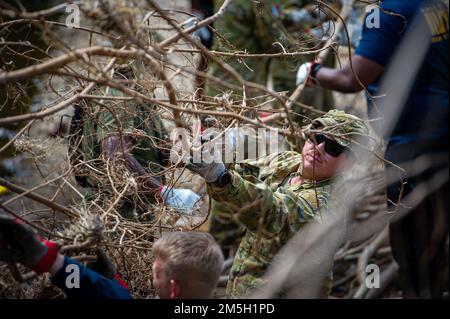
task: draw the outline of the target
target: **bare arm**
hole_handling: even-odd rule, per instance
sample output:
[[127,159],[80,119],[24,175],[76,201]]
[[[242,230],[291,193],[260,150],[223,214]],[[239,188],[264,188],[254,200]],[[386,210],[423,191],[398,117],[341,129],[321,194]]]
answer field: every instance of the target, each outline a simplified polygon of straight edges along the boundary
[[125,136],[122,141],[118,135],[114,135],[106,138],[101,142],[102,152],[103,156],[110,161],[125,160],[125,164],[129,171],[135,174],[143,179],[144,183],[139,186],[145,191],[153,192],[157,192],[162,185],[158,180],[148,174],[144,167],[138,162],[135,157],[129,153],[132,148],[134,143],[131,137]]
[[[342,69],[335,69],[323,67],[317,72],[315,77],[320,86],[329,89],[346,93],[355,93],[364,90],[354,75],[350,66],[350,64],[346,64]],[[384,71],[384,67],[368,59],[358,55],[353,55],[352,60],[353,69],[364,87],[368,87],[371,83],[375,82]]]

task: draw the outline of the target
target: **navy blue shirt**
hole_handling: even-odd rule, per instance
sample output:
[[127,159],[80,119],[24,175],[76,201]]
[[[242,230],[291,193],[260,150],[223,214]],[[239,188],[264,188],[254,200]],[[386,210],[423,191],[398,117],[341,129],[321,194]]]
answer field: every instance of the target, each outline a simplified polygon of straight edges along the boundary
[[[80,299],[132,299],[130,292],[125,288],[115,279],[109,279],[105,277],[72,259],[66,256],[65,257],[63,266],[52,278],[52,283],[66,293],[67,298]],[[69,276],[74,274],[73,270],[70,269],[69,265],[75,265],[79,270],[79,287],[68,288],[66,281],[73,282]]]
[[[414,83],[402,114],[390,139],[390,143],[407,142],[416,140],[437,139],[445,139],[448,135],[449,79],[448,16],[448,8],[442,0],[386,0],[381,3],[380,22],[380,28],[368,28],[365,23],[361,40],[355,54],[362,56],[384,67],[388,67],[390,60],[393,56],[402,38],[415,18],[425,18],[432,36],[431,44],[425,43],[416,45],[429,45],[429,49]],[[367,88],[372,95],[378,95],[378,85],[382,78],[381,77]],[[374,114],[375,117],[380,115]]]

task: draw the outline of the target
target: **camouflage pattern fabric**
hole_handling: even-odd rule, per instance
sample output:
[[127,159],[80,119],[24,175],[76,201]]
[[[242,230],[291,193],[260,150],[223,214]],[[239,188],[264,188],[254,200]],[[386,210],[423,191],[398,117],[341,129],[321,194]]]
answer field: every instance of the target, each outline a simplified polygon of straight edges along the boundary
[[[106,106],[88,105],[84,110],[85,115],[82,130],[82,140],[80,146],[83,160],[93,167],[103,172],[105,171],[105,164],[101,154],[101,141],[111,135],[116,134],[132,137],[135,143],[131,153],[142,166],[157,179],[162,182],[163,157],[161,152],[158,148],[167,140],[167,134],[159,114],[153,106],[140,105],[133,101],[119,100],[107,100],[102,103]],[[147,203],[155,203],[154,195],[140,196],[140,200],[144,199],[144,203],[137,201],[133,198],[125,197],[118,209],[124,217],[129,218],[134,214],[140,214],[148,209]],[[88,174],[89,170],[86,170],[88,187],[85,188],[85,194],[88,199],[93,199],[100,189],[107,189],[104,184],[105,181],[96,178]],[[107,95],[122,97],[123,93],[117,90],[109,88]]]
[[[222,247],[229,248],[237,248],[239,245],[246,228],[239,219],[237,215],[233,214],[233,210],[228,203],[223,203],[220,201],[213,201],[212,206],[211,213],[210,232],[216,240]],[[281,178],[287,176],[290,172],[286,172],[278,171],[280,178],[276,178],[276,174],[271,174],[274,167],[269,167],[266,165],[270,164],[271,157],[263,157],[262,159],[256,160],[247,160],[242,162],[235,166],[235,171],[243,176],[255,178],[259,178],[261,169],[262,173],[261,178],[270,183],[269,181],[277,179],[273,183],[274,188],[282,182]],[[298,161],[300,158],[296,159],[295,156],[291,156],[291,154],[298,154],[286,152],[279,159],[286,158],[285,162],[279,164],[285,167],[289,170],[293,167],[298,170]]]
[[220,214],[228,213],[228,216],[220,215],[224,219],[237,219],[245,228],[245,232],[235,258],[231,271],[226,293],[228,298],[244,298],[263,284],[263,275],[275,255],[279,250],[301,227],[304,223],[313,221],[320,222],[321,209],[328,209],[331,199],[331,180],[315,183],[305,183],[301,185],[290,185],[291,179],[299,175],[299,170],[302,161],[301,154],[294,152],[285,152],[277,154],[272,154],[257,161],[240,163],[232,172],[232,183],[224,189],[211,189],[211,194],[215,204],[220,202]]
[[[209,186],[210,194],[213,200],[213,214],[223,223],[229,221],[244,228],[245,232],[243,236],[230,272],[230,277],[227,288],[227,298],[241,298],[246,297],[254,290],[262,286],[264,273],[275,255],[284,244],[307,222],[320,222],[322,211],[332,212],[338,208],[339,200],[334,196],[333,183],[335,178],[324,181],[291,185],[290,181],[294,178],[301,175],[302,157],[299,153],[290,151],[269,155],[256,160],[248,160],[236,165],[235,169],[230,171],[232,175],[232,183],[223,189]],[[368,129],[365,123],[357,117],[338,110],[332,110],[314,121],[306,130],[310,129],[317,123],[323,126],[320,131],[336,134],[345,134],[351,139],[368,133]],[[325,278],[323,290],[325,296],[330,293],[331,277]],[[341,143],[348,143],[348,140],[342,140]]]
[[[310,49],[315,45],[309,36],[304,31],[317,25],[305,24],[291,32],[284,22],[284,14],[294,9],[300,9],[306,6],[312,8],[316,1],[312,0],[297,1],[283,0],[252,1],[242,0],[236,0],[228,8],[224,16],[215,23],[215,27],[224,39],[215,38],[213,49],[226,52],[271,53],[283,52],[282,46],[286,51],[294,51]],[[302,63],[314,60],[314,55],[305,55],[292,58],[264,58],[264,57],[244,59],[240,61],[234,58],[224,58],[225,62],[229,64],[241,75],[244,80],[257,83],[263,85],[267,85],[270,77],[275,91],[292,93],[295,88],[295,81],[297,69]],[[308,87],[304,90],[301,102],[311,105],[323,110],[329,110],[333,105],[331,91],[316,87]],[[211,65],[210,74],[222,80],[234,85],[240,86],[238,82],[216,65]],[[226,88],[215,89],[218,88],[213,82],[207,81],[207,93],[210,97],[230,90]],[[247,95],[252,97],[262,94],[247,87]],[[334,67],[334,57],[330,58],[324,65]],[[217,9],[224,0],[216,0],[215,5]],[[328,1],[332,3],[339,1]]]
[[[291,34],[284,25],[282,15],[292,10],[307,6],[311,9],[317,2],[313,0],[300,1],[278,0],[258,1],[235,0],[228,8],[224,16],[215,23],[215,28],[224,36],[225,41],[216,38],[213,49],[223,51],[246,51],[250,53],[269,53],[280,52],[280,47],[274,46],[275,42],[282,43],[284,48],[289,51],[294,51],[296,42],[295,38],[304,38],[303,31],[314,26],[310,25],[302,25],[299,31]],[[313,56],[309,55],[300,57],[273,59],[269,58],[247,59],[240,61],[225,58],[224,61],[228,63],[247,81],[255,82],[265,86],[271,74],[275,91],[287,91],[292,93],[295,88],[295,80],[298,68],[302,63],[313,60]],[[222,207],[221,203],[217,203],[211,213],[210,231],[221,246],[225,248],[238,247],[245,227],[237,220],[224,219],[223,216],[229,216],[226,207]],[[311,105],[323,110],[329,109],[333,104],[333,99],[331,91],[316,87],[305,87],[300,102]],[[235,85],[239,84],[227,75],[220,68],[213,64],[209,72],[214,76]],[[207,82],[206,92],[208,96],[214,96],[221,93],[212,82]],[[215,0],[215,6],[216,10],[223,4],[223,0]],[[325,64],[334,68],[334,58],[332,57]],[[276,17],[274,10],[278,11],[280,16]],[[301,112],[295,105],[294,111]],[[228,91],[224,87],[222,91]],[[250,96],[254,95],[250,92]]]
[[341,145],[347,147],[351,147],[353,141],[360,139],[364,140],[366,145],[368,142],[369,129],[362,119],[347,113],[341,110],[332,110],[317,118],[303,130],[306,132],[316,129],[321,126],[320,132],[330,135]]
[[[362,143],[367,146],[369,145],[366,137],[369,133],[368,127],[362,120],[357,117],[340,110],[332,110],[317,119],[303,129],[307,132],[321,126],[319,130],[321,132],[332,135],[337,142],[342,145],[351,148],[350,141],[356,139],[363,139]],[[244,232],[245,228],[239,220],[232,212],[228,204],[214,201],[211,212],[210,232],[221,246],[225,248],[237,248],[239,245]],[[240,164],[238,172],[244,176],[248,175],[258,178],[260,173],[259,168],[255,171],[255,167],[263,167],[263,172],[262,179],[270,181],[276,177],[267,175],[275,173],[269,168],[263,166],[269,164],[270,157],[259,161],[245,161]],[[290,168],[292,159],[282,164]],[[274,188],[282,181],[276,180]],[[275,191],[277,189],[271,188]],[[242,170],[244,166],[245,170]]]
[[230,250],[233,252],[237,251],[245,231],[245,227],[236,217],[229,208],[227,204],[224,204],[220,202],[214,201],[211,209],[211,213],[208,232],[213,236],[216,241],[223,249]]

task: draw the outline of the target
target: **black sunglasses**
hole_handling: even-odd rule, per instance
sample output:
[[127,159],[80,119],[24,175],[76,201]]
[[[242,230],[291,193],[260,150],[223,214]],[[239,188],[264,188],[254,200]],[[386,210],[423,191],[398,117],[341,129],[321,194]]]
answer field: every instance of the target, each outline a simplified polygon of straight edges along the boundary
[[334,157],[339,157],[342,153],[346,151],[346,148],[335,141],[326,137],[324,134],[309,134],[307,135],[307,139],[314,143],[315,145],[319,145],[325,142],[325,152]]

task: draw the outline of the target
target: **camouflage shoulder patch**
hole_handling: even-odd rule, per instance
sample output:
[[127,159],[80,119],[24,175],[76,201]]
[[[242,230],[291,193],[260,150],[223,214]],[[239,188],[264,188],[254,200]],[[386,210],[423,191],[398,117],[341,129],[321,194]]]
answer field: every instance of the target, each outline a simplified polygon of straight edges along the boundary
[[321,223],[321,210],[325,210],[329,208],[329,198],[330,194],[324,190],[318,189],[307,189],[300,192],[298,196],[300,200],[304,203],[304,213],[314,218],[317,222]]
[[313,211],[318,209],[319,207],[319,202],[318,195],[319,197],[318,191],[317,193],[315,189],[309,189],[301,192],[299,195],[303,200],[305,200],[308,205]]

